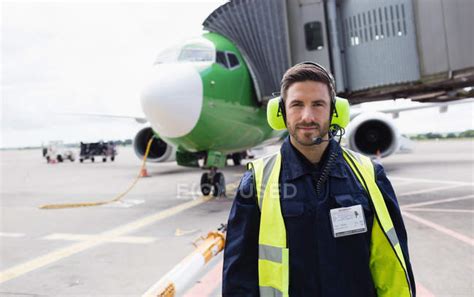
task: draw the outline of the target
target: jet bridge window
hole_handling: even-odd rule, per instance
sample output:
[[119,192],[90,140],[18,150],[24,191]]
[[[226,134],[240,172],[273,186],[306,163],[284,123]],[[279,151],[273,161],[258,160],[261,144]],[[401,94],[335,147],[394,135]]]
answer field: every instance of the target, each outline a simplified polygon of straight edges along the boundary
[[322,25],[320,21],[315,21],[313,22],[307,23],[304,25],[305,39],[306,43],[306,47],[308,51],[318,50],[322,50],[324,46],[323,37]]

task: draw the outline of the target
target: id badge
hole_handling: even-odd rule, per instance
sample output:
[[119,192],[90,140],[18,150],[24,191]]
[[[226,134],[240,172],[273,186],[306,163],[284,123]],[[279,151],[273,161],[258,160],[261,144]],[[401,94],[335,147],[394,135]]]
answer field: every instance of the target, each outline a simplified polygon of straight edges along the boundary
[[333,234],[335,238],[366,232],[367,230],[366,222],[364,212],[361,205],[354,205],[354,206],[331,209],[330,212],[331,223],[333,230]]

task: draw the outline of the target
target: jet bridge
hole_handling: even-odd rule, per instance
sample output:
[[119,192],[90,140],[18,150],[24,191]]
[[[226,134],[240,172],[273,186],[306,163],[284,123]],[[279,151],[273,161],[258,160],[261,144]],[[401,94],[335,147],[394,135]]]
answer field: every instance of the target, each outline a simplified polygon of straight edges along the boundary
[[271,97],[273,92],[279,91],[279,82],[286,69],[296,63],[308,60],[317,62],[330,69],[335,76],[337,93],[355,102],[408,97],[419,100],[451,100],[474,93],[462,88],[474,86],[474,60],[472,56],[474,49],[474,17],[474,1],[458,0],[376,0],[233,0],[216,9],[203,23],[204,29],[224,35],[235,43],[243,55],[249,67],[258,99],[260,103]]
[[281,78],[284,73],[291,65],[288,34],[288,27],[286,15],[286,2],[283,0],[266,0],[252,1],[239,0],[226,3],[215,10],[203,23],[204,29],[221,34],[233,41],[239,49],[245,60],[249,68],[254,85],[258,100],[261,102],[268,98],[272,97],[272,93],[278,91]]

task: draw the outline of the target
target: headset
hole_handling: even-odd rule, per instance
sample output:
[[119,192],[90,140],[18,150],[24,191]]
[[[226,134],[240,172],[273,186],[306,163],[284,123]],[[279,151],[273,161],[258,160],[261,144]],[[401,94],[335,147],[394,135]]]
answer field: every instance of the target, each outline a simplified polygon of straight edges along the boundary
[[[330,126],[335,133],[343,129],[348,125],[350,118],[349,104],[348,100],[337,96],[335,94],[334,80],[332,76],[325,68],[318,64],[310,61],[305,61],[294,66],[306,64],[311,65],[317,68],[329,78],[329,90],[331,99],[330,116]],[[267,105],[267,120],[271,128],[275,130],[283,130],[287,128],[286,123],[286,113],[284,99],[281,95],[272,99],[270,99]],[[320,136],[314,139],[314,144],[319,144],[324,141]],[[336,134],[333,133],[329,133],[330,138]]]

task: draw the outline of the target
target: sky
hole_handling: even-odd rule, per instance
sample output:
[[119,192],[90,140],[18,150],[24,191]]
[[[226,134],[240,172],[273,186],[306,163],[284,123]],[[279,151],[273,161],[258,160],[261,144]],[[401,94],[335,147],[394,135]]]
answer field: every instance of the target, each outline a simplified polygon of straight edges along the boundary
[[[106,1],[102,2],[83,1],[79,2],[47,2],[1,1],[1,91],[0,120],[1,126],[0,147],[39,146],[53,140],[62,140],[66,143],[84,141],[112,140],[133,138],[138,131],[147,126],[128,119],[107,119],[66,115],[66,113],[97,113],[121,115],[143,115],[139,101],[140,92],[152,63],[160,51],[180,41],[200,35],[202,31],[202,22],[213,10],[227,1],[222,0],[197,1],[121,2]],[[473,129],[474,103],[449,108],[447,113],[439,114],[436,109],[402,113],[396,121],[402,133],[447,132]],[[394,103],[384,102],[381,107]]]
[[212,11],[225,1],[212,1],[124,2],[47,2],[1,1],[1,132],[0,147],[13,147],[42,144],[52,140],[61,140],[68,142],[91,141],[132,138],[144,125],[128,119],[107,119],[61,115],[65,113],[102,113],[106,114],[143,115],[139,102],[139,98],[147,73],[159,52],[173,44],[202,34],[202,22]]

